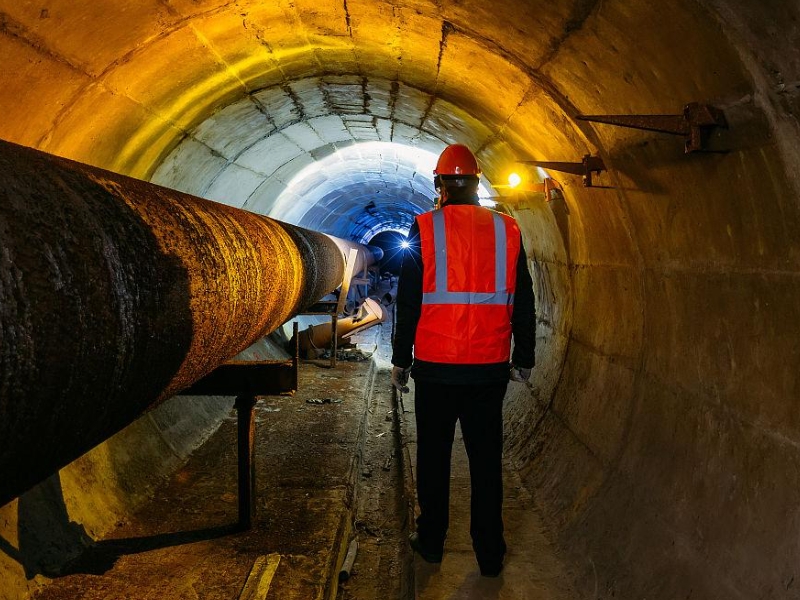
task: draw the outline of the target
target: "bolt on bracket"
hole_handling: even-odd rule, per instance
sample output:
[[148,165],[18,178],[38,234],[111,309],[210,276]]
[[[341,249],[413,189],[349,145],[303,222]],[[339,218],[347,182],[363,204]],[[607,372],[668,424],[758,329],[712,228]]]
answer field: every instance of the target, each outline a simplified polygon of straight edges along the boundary
[[562,162],[540,161],[517,161],[518,163],[540,167],[544,169],[553,170],[582,176],[583,184],[586,187],[593,187],[592,173],[599,173],[606,170],[603,160],[599,157],[587,154],[583,158],[581,162]]
[[727,122],[722,110],[710,105],[695,102],[685,105],[681,115],[578,115],[575,119],[608,124],[617,126],[658,132],[676,135],[681,135],[685,137],[685,153],[703,150],[709,133],[716,127],[727,128]]
[[549,177],[545,177],[541,183],[534,185],[534,191],[540,192],[545,195],[546,202],[550,203],[553,199],[553,194],[563,191],[561,184],[553,178]]

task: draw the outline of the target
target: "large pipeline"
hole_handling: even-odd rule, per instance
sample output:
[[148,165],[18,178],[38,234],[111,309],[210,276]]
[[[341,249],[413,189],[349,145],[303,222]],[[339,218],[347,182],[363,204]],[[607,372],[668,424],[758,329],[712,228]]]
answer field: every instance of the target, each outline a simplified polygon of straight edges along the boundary
[[342,252],[350,246],[321,234],[0,140],[0,507],[123,428],[148,410],[182,390],[340,285],[344,268]]
[[[340,343],[358,333],[385,321],[387,314],[382,305],[373,298],[367,298],[361,305],[358,311],[354,315],[338,320],[337,327],[337,342]],[[330,347],[333,334],[331,323],[325,323],[308,326],[305,330],[299,332],[298,338],[299,348],[302,353],[306,353],[319,351],[320,353]]]

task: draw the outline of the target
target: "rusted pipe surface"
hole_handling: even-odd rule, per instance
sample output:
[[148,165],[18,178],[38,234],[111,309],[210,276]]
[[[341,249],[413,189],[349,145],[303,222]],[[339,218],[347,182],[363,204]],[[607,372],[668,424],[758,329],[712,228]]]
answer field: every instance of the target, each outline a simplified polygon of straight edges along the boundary
[[209,201],[0,141],[0,474],[0,506],[131,423],[144,412],[183,389],[339,285],[345,264],[336,244],[329,237]]

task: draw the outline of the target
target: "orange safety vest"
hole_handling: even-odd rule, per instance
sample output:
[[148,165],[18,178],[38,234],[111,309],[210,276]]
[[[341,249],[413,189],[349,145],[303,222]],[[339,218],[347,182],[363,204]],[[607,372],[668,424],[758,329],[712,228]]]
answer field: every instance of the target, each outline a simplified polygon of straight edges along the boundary
[[516,282],[516,268],[520,250],[520,234],[516,222],[509,217],[480,206],[455,204],[418,216],[423,270],[423,292],[421,312],[415,335],[414,354],[417,359],[430,362],[460,364],[488,364],[509,361],[512,329],[511,322]]

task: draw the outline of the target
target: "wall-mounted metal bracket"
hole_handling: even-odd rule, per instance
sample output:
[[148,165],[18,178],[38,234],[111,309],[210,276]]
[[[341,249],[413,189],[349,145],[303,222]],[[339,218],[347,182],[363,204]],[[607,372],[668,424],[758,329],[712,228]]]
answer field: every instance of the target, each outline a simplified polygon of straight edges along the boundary
[[556,199],[563,190],[562,186],[556,179],[549,177],[544,177],[541,183],[525,183],[519,186],[503,185],[493,185],[492,187],[499,190],[509,190],[509,192],[501,196],[497,202],[497,206],[513,207],[520,208],[525,204],[527,194],[532,193],[540,193],[544,195],[547,202],[552,202],[554,193],[556,193]]
[[652,131],[676,135],[681,135],[685,137],[685,153],[703,150],[710,131],[717,127],[727,128],[727,122],[722,110],[710,105],[695,102],[685,105],[682,115],[578,115],[576,119],[586,121],[602,123],[623,127]]
[[553,199],[552,194],[557,191],[561,192],[563,189],[560,183],[552,177],[545,177],[541,183],[533,184],[531,191],[543,193],[547,202],[551,202]]
[[606,170],[604,163],[600,157],[588,155],[583,156],[582,162],[561,162],[539,161],[518,161],[518,163],[536,166],[545,169],[558,171],[582,176],[584,187],[592,187],[592,173],[599,173]]

